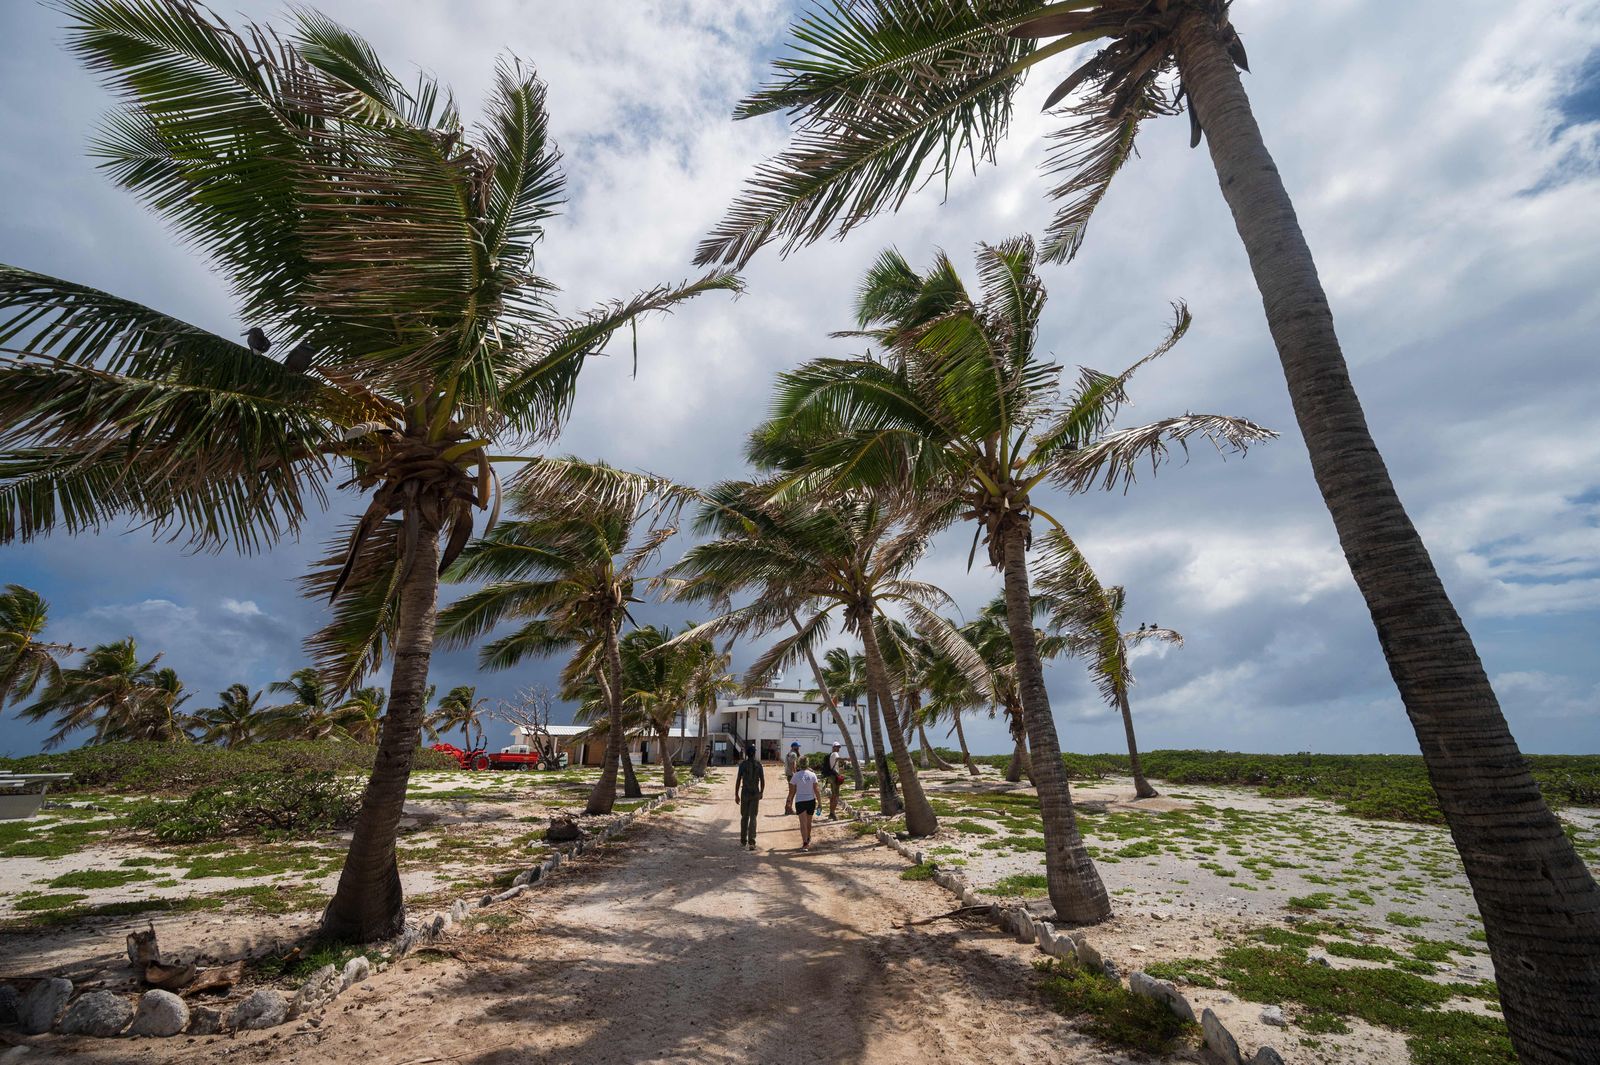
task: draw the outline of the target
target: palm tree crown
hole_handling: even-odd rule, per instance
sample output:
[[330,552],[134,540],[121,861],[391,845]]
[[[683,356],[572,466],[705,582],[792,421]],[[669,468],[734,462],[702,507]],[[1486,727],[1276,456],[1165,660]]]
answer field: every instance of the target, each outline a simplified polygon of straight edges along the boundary
[[71,733],[84,728],[93,728],[92,743],[122,740],[177,740],[184,732],[176,716],[176,707],[187,697],[174,671],[156,666],[162,655],[141,661],[135,641],[131,638],[91,648],[78,665],[60,670],[34,703],[22,710],[22,717],[36,722],[52,718],[55,728],[44,744],[48,750],[61,744]]
[[48,619],[48,604],[37,592],[17,584],[9,584],[0,595],[0,711],[9,702],[28,697],[43,683],[58,681],[60,673],[59,658],[78,650],[70,645],[40,641]]

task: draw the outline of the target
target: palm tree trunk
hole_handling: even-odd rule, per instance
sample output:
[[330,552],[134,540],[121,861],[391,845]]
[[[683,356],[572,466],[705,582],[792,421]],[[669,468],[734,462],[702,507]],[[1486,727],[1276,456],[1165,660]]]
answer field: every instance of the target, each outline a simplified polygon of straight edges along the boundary
[[367,784],[337,888],[321,919],[321,936],[338,942],[368,942],[397,935],[404,930],[405,904],[396,858],[396,838],[426,705],[427,680],[434,637],[438,584],[439,549],[437,524],[420,515],[416,552],[402,584],[387,712],[382,723],[373,770]]
[[[858,708],[858,725],[862,746],[863,758],[873,758],[872,749],[869,743],[868,733],[867,710],[869,709],[864,698]],[[857,791],[866,791],[866,786],[864,780],[860,772],[857,771]]]
[[616,782],[619,766],[625,754],[622,718],[622,664],[615,626],[608,621],[604,637],[605,671],[605,691],[608,707],[608,726],[607,743],[602,772],[590,794],[584,813],[591,815],[610,814],[616,800]]
[[1005,780],[1010,783],[1019,783],[1025,774],[1033,784],[1033,773],[1027,746],[1026,728],[1021,710],[1017,707],[1007,706],[1004,711],[1007,717],[1008,729],[1013,739],[1014,749],[1004,775]]
[[703,707],[698,710],[698,730],[699,736],[695,755],[691,768],[692,777],[702,778],[706,775],[709,755],[709,746],[707,737],[708,717],[707,710]]
[[[840,711],[828,688],[820,666],[809,646],[806,646],[806,655],[812,669],[819,692],[826,706],[832,714],[836,725],[843,737],[852,766],[856,789],[860,791],[865,789],[861,767],[853,739],[850,734]],[[798,632],[802,629],[797,616],[791,613],[790,620]]]
[[901,812],[902,804],[895,789],[882,736],[877,696],[870,686],[866,696],[867,714],[870,720],[880,801],[880,810],[884,815],[893,816]]
[[1119,693],[1118,703],[1124,726],[1130,761],[1131,772],[1135,786],[1137,799],[1158,797],[1158,793],[1144,776],[1137,747],[1130,706],[1125,689]]
[[940,770],[950,770],[955,768],[940,755],[938,751],[931,743],[926,735],[924,723],[919,719],[916,726],[920,744],[922,749],[932,760],[936,768]]
[[1176,52],[1186,89],[1197,112],[1221,187],[1250,260],[1314,473],[1356,582],[1369,608],[1389,667],[1415,731],[1432,783],[1480,908],[1513,1046],[1524,1065],[1600,1059],[1600,890],[1545,803],[1515,742],[1473,644],[1400,500],[1372,438],[1351,381],[1312,256],[1232,62],[1211,23],[1193,9],[1177,26]]
[[1105,920],[1112,913],[1108,896],[1078,829],[1036,642],[1024,540],[1027,529],[1019,522],[1002,529],[1005,601],[1020,694],[1031,748],[1032,774],[1038,794],[1044,828],[1047,888],[1059,920],[1068,924],[1088,924]]
[[938,830],[937,818],[922,788],[910,755],[894,700],[887,672],[881,657],[871,614],[860,627],[866,658],[869,682],[879,692],[879,705],[885,709],[883,715],[903,797],[907,833],[914,837],[928,836]]
[[961,710],[952,710],[954,729],[965,764],[971,776],[980,776],[980,771],[974,762],[964,736],[964,731],[961,721]]
[[670,737],[670,726],[665,729],[658,729],[663,771],[663,785],[667,788],[676,788],[677,783],[672,754],[668,748]]
[[630,751],[624,742],[621,758],[621,765],[623,772],[625,798],[639,798],[643,796],[643,790],[636,774]]

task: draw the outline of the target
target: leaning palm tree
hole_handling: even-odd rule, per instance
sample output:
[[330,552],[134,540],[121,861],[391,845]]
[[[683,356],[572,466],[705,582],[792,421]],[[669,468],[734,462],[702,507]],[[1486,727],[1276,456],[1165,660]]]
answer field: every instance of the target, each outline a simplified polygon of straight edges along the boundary
[[51,720],[54,730],[44,743],[47,750],[59,745],[72,733],[85,728],[93,729],[92,744],[121,739],[168,739],[158,724],[164,716],[170,721],[181,685],[170,671],[156,667],[160,654],[142,661],[133,637],[89,649],[79,664],[63,669],[41,692],[35,702],[20,711],[23,718],[33,721]]
[[431,719],[432,727],[442,733],[459,727],[463,737],[464,749],[473,750],[471,733],[477,727],[481,711],[487,700],[476,697],[476,686],[464,685],[454,687],[441,698]]
[[706,775],[709,756],[707,736],[710,713],[715,710],[723,696],[735,694],[741,687],[729,671],[732,659],[731,651],[718,649],[712,640],[699,640],[683,645],[681,667],[684,671],[688,704],[698,716],[698,739],[695,756],[691,768],[692,775],[698,778]]
[[368,502],[316,589],[334,601],[335,623],[314,645],[344,691],[385,651],[396,652],[385,724],[338,888],[321,921],[327,936],[366,941],[399,932],[405,912],[394,847],[425,702],[439,572],[472,536],[475,509],[492,513],[498,496],[495,464],[523,441],[551,437],[567,416],[582,366],[622,327],[705,290],[737,287],[725,273],[683,287],[662,287],[573,319],[554,312],[551,283],[534,271],[533,250],[562,197],[563,179],[549,135],[543,83],[513,62],[497,66],[481,124],[465,126],[448,91],[427,77],[406,89],[363,40],[309,9],[293,12],[287,29],[230,26],[192,0],[64,0],[70,46],[125,99],[96,149],[113,177],[169,220],[229,280],[242,320],[243,344],[99,290],[14,267],[0,267],[0,543],[99,527],[125,514],[199,545],[261,549],[294,534],[340,481],[359,487]]
[[[928,696],[923,709],[923,724],[935,724],[947,718],[951,721],[950,732],[956,737],[963,761],[970,775],[977,776],[981,773],[973,759],[965,738],[962,713],[984,706],[994,694],[994,677],[985,660],[988,684],[981,686],[973,683],[971,678],[946,656],[929,646],[921,648],[924,657],[921,682]],[[960,626],[957,631],[967,638],[967,626]],[[983,653],[974,645],[974,650],[982,660]]]
[[217,706],[204,708],[196,712],[195,721],[201,742],[222,744],[230,748],[260,739],[270,720],[270,713],[261,707],[262,691],[251,692],[248,686],[242,683],[236,683],[219,693]]
[[[793,50],[776,61],[776,80],[740,104],[736,118],[788,110],[800,119],[791,147],[763,166],[716,232],[701,245],[700,261],[742,262],[775,237],[793,248],[897,206],[934,176],[950,179],[963,156],[992,160],[1007,131],[1014,97],[1031,68],[1052,62],[1068,70],[1042,103],[1061,119],[1045,164],[1058,178],[1049,193],[1062,205],[1049,229],[1049,256],[1070,259],[1113,178],[1131,157],[1142,120],[1188,109],[1193,146],[1203,138],[1253,272],[1317,483],[1421,747],[1429,775],[1479,901],[1514,1044],[1525,1063],[1600,1057],[1600,967],[1573,960],[1600,955],[1600,889],[1544,801],[1507,725],[1482,663],[1379,454],[1351,380],[1316,265],[1238,74],[1248,61],[1224,0],[831,0],[793,23]],[[1074,48],[1099,46],[1087,59]]]
[[[990,672],[993,697],[990,716],[998,709],[1006,721],[1013,744],[1013,751],[1003,775],[1007,782],[1018,783],[1025,777],[1033,783],[1032,761],[1028,748],[1028,733],[1005,597],[1002,593],[982,607],[970,622],[963,626],[961,632],[977,651]],[[1041,662],[1048,662],[1066,651],[1066,642],[1061,636],[1037,628],[1047,609],[1040,597],[1033,596],[1032,611],[1035,620],[1034,643]]]
[[1126,594],[1121,586],[1104,586],[1074,541],[1063,531],[1054,528],[1046,534],[1045,557],[1038,582],[1039,598],[1049,612],[1049,627],[1065,639],[1068,652],[1088,660],[1100,694],[1122,718],[1137,798],[1151,798],[1159,795],[1142,773],[1129,699],[1133,678],[1129,658],[1129,647],[1155,640],[1182,646],[1180,633],[1151,623],[1141,624],[1138,630],[1124,632],[1121,626]]
[[671,740],[672,727],[684,720],[692,694],[690,686],[693,669],[691,658],[699,641],[667,646],[672,634],[668,627],[644,626],[630,631],[620,640],[623,700],[632,723],[656,736],[661,761],[664,787],[675,788],[677,784]]
[[[857,718],[862,757],[869,760],[875,756],[869,742],[866,698],[868,689],[866,678],[864,655],[835,647],[827,651],[820,666],[813,663],[813,672],[819,686],[815,693],[830,700],[835,706],[841,703],[858,707]],[[859,762],[855,765],[855,786],[858,791],[866,790]],[[841,731],[847,731],[841,723]]]
[[337,693],[320,670],[305,666],[293,672],[287,679],[270,683],[267,689],[269,693],[288,696],[289,700],[267,707],[268,730],[279,739],[317,740],[327,738],[338,729]]
[[48,620],[48,604],[37,592],[17,584],[8,584],[0,595],[0,711],[9,702],[29,697],[42,684],[48,684],[58,679],[60,674],[59,658],[79,650],[69,645],[39,640]]
[[532,658],[568,653],[561,681],[566,689],[595,680],[610,712],[605,763],[585,809],[590,814],[610,813],[616,798],[616,775],[625,755],[623,667],[619,641],[641,572],[677,528],[657,519],[681,504],[687,494],[663,480],[573,459],[546,459],[530,464],[510,498],[516,517],[466,547],[446,576],[451,581],[489,581],[487,585],[463,596],[438,615],[438,635],[452,647],[473,643],[507,620],[523,622],[515,631],[486,643],[478,655],[481,669],[506,669]]
[[973,555],[984,540],[989,562],[1003,574],[1007,616],[1045,829],[1049,895],[1061,920],[1074,924],[1101,921],[1110,914],[1109,899],[1078,830],[1036,642],[1027,558],[1035,516],[1060,525],[1032,496],[1047,482],[1068,494],[1129,484],[1139,463],[1158,465],[1174,445],[1185,449],[1196,438],[1233,451],[1274,435],[1240,418],[1190,413],[1133,428],[1110,431],[1134,371],[1170,349],[1189,327],[1189,312],[1179,305],[1171,334],[1155,351],[1115,377],[1087,369],[1059,401],[1062,367],[1039,358],[1034,346],[1045,297],[1031,239],[1017,238],[977,251],[982,289],[974,298],[942,252],[926,274],[918,274],[898,252],[886,251],[865,277],[856,312],[863,335],[881,345],[885,359],[819,359],[781,377],[770,422],[757,432],[757,458],[769,453],[796,462],[786,488],[803,493],[892,486],[932,510],[954,509],[974,521]]
[[[816,506],[804,501],[779,505],[767,501],[775,485],[728,482],[712,488],[698,518],[697,531],[714,537],[695,547],[667,572],[676,599],[725,604],[741,593],[755,592],[751,602],[687,631],[679,639],[766,633],[788,626],[795,615],[803,619],[795,632],[769,646],[747,670],[746,685],[757,686],[826,641],[835,612],[863,644],[870,690],[877,695],[904,798],[907,831],[918,837],[937,830],[937,818],[921,787],[907,747],[875,622],[889,605],[905,611],[917,630],[961,661],[964,653],[977,671],[976,659],[931,605],[950,601],[942,589],[910,578],[909,571],[925,549],[931,530],[949,521],[949,513],[883,495],[858,493]],[[879,786],[887,807],[891,801],[889,765],[879,742]]]

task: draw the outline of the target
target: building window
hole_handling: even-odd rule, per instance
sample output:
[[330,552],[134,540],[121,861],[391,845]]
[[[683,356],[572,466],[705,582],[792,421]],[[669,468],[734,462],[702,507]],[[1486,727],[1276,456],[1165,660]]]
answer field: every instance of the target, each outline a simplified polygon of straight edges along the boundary
[[856,715],[852,714],[849,717],[849,725],[857,725],[857,720]]
[[798,712],[790,712],[789,719],[791,723],[798,723]]
[[812,713],[810,716],[810,722],[813,724],[817,723],[818,718],[816,713]]

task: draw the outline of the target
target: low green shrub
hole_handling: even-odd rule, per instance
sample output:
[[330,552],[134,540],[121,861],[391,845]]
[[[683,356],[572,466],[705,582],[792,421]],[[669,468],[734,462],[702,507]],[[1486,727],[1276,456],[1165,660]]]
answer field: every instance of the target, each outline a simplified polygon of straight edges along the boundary
[[1047,1001],[1058,1011],[1069,1016],[1085,1018],[1084,1028],[1092,1035],[1109,1043],[1151,1053],[1164,1053],[1193,1038],[1198,1029],[1195,1024],[1181,1020],[1161,1001],[1131,993],[1119,981],[1075,967],[1066,967],[1050,960],[1035,964],[1041,975],[1041,989]]
[[[98,790],[130,790],[161,794],[184,794],[202,787],[224,785],[244,774],[263,772],[294,773],[365,773],[371,770],[377,750],[374,746],[338,741],[275,741],[230,748],[194,743],[114,743],[82,747],[73,750],[9,759],[0,758],[0,768],[23,772],[71,772],[73,781],[52,791],[92,788]],[[421,748],[415,753],[414,770],[457,769],[454,758]]]
[[226,786],[203,787],[179,803],[152,800],[133,809],[128,820],[136,827],[146,829],[164,843],[189,843],[230,836],[269,833],[305,836],[352,822],[359,806],[362,787],[354,780],[327,772],[275,772],[244,773]]

